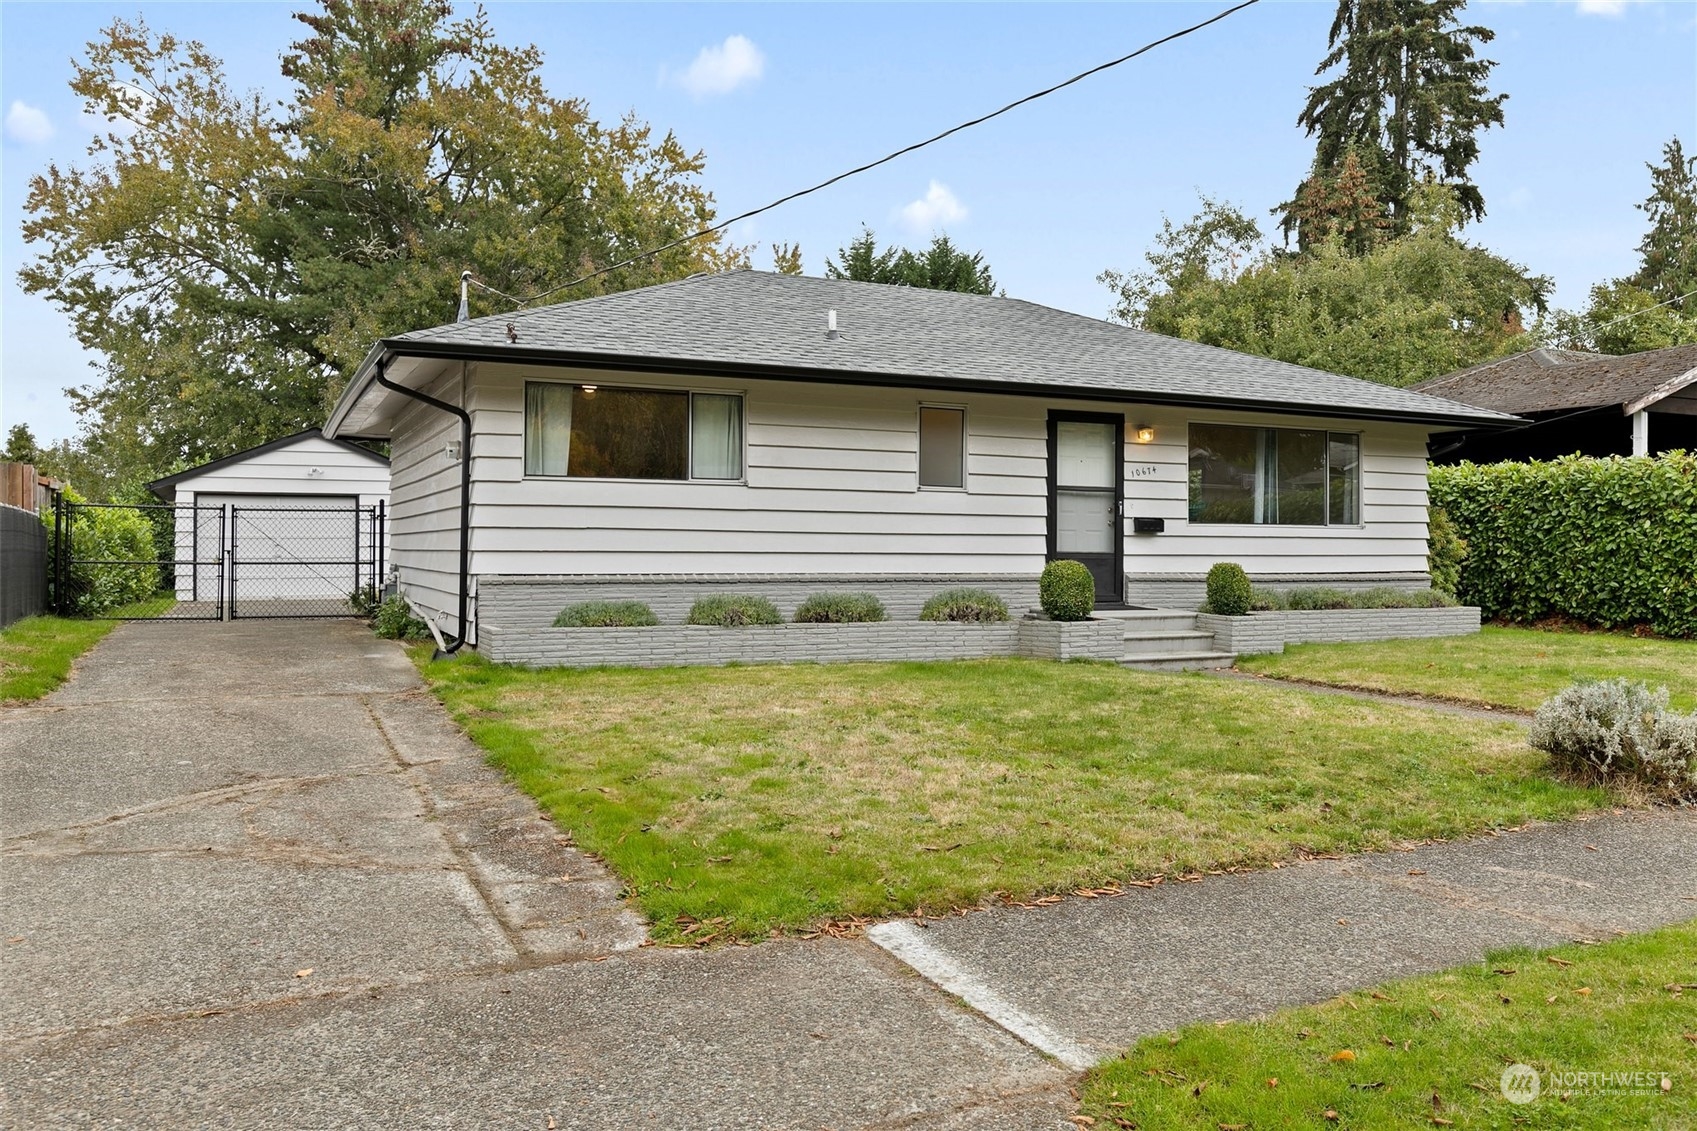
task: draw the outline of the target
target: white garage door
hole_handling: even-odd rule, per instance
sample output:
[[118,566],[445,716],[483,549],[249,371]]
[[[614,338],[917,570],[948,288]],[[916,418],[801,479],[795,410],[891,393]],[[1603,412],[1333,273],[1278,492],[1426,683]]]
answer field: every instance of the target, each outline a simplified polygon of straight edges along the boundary
[[[206,528],[200,541],[216,542],[222,508],[228,506],[228,540],[232,554],[237,600],[252,613],[263,603],[344,601],[362,583],[358,562],[369,555],[370,516],[359,510],[357,497],[322,495],[208,495],[195,497],[199,523]],[[216,597],[216,580],[203,576],[196,584],[196,598],[207,601]]]

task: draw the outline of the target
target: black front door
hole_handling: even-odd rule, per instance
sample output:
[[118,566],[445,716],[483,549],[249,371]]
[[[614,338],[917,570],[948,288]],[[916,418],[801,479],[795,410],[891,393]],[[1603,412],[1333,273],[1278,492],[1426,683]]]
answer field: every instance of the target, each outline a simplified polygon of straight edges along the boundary
[[1123,415],[1051,412],[1048,424],[1049,477],[1048,560],[1076,559],[1089,569],[1095,581],[1097,605],[1117,605],[1123,603]]

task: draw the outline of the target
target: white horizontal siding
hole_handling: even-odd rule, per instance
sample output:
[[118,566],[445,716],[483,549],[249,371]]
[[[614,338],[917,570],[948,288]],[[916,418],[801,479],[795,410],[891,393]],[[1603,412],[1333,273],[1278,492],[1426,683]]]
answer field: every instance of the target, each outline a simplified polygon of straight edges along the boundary
[[186,495],[224,494],[357,496],[362,505],[371,505],[389,494],[389,469],[384,463],[348,450],[344,445],[311,435],[281,448],[248,456],[185,478],[177,483],[177,501],[187,503]]
[[[474,574],[526,575],[674,573],[844,575],[921,574],[1036,575],[1046,549],[1048,411],[1122,412],[1126,418],[1127,572],[1152,575],[1201,573],[1218,560],[1236,560],[1252,573],[1415,573],[1425,569],[1425,429],[1309,418],[832,385],[576,372],[566,369],[486,364],[472,366]],[[527,478],[523,474],[523,385],[526,379],[581,380],[602,385],[740,392],[745,396],[745,483]],[[1363,523],[1360,527],[1192,526],[1188,523],[1188,426],[1191,421],[1329,428],[1363,435]],[[454,433],[450,417],[413,409],[395,431],[394,505],[397,559],[421,588],[450,601],[458,516],[457,472],[440,451]],[[920,403],[960,404],[967,408],[967,491],[919,490],[917,483],[917,414]],[[1163,517],[1167,532],[1153,536],[1129,535],[1131,516]],[[1154,442],[1137,445],[1132,434],[1139,424],[1155,428]],[[457,367],[447,397],[458,398]]]
[[[1128,412],[1128,429],[1140,423],[1155,427],[1155,443],[1127,443],[1127,515],[1165,518],[1166,532],[1158,535],[1126,535],[1125,564],[1128,575],[1200,574],[1219,561],[1236,561],[1252,574],[1423,572],[1426,568],[1426,428],[1306,417],[1153,407]],[[1222,423],[1294,428],[1323,428],[1362,436],[1362,525],[1350,527],[1199,524],[1188,523],[1188,435],[1190,423]],[[1134,474],[1137,469],[1151,467],[1153,475]]]
[[[458,635],[460,495],[461,465],[446,454],[447,443],[461,438],[458,417],[416,402],[399,411],[391,436],[392,493],[390,502],[393,560],[398,568],[398,585],[407,598],[447,635]],[[459,366],[453,365],[423,388],[428,394],[452,404],[462,403]]]

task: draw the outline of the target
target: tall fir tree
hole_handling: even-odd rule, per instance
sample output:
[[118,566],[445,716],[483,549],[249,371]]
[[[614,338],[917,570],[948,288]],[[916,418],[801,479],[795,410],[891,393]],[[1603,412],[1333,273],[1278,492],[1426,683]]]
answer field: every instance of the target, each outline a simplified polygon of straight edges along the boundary
[[1495,34],[1484,26],[1462,26],[1457,18],[1466,0],[1340,0],[1328,38],[1329,51],[1315,73],[1318,77],[1337,70],[1333,78],[1312,90],[1298,121],[1317,140],[1313,174],[1280,210],[1285,233],[1307,243],[1299,204],[1325,189],[1309,182],[1336,180],[1352,151],[1383,207],[1392,235],[1406,234],[1412,222],[1411,200],[1422,181],[1433,180],[1452,191],[1464,222],[1485,215],[1484,198],[1468,174],[1479,155],[1478,134],[1486,128],[1503,123],[1505,94],[1490,94],[1486,81],[1495,62],[1477,57],[1476,48],[1491,41]]
[[1686,158],[1680,139],[1676,137],[1663,146],[1664,165],[1648,165],[1653,192],[1638,208],[1651,217],[1652,225],[1638,246],[1642,264],[1629,282],[1685,313],[1697,312],[1697,298],[1687,296],[1697,289],[1697,156]]

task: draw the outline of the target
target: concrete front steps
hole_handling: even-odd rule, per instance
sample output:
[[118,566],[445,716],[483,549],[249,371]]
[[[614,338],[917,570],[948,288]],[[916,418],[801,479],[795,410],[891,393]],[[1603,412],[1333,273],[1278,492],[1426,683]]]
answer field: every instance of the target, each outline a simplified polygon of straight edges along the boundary
[[1124,666],[1145,670],[1178,671],[1231,667],[1235,659],[1235,654],[1216,650],[1212,633],[1198,630],[1195,613],[1176,610],[1148,609],[1126,609],[1122,610],[1097,610],[1094,616],[1124,623],[1125,649],[1119,662]]

